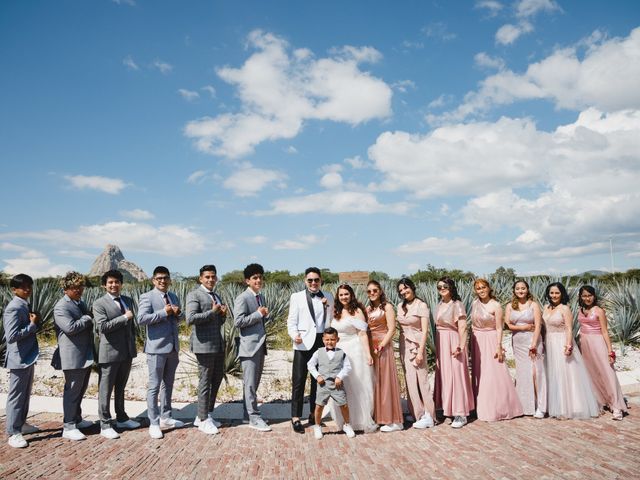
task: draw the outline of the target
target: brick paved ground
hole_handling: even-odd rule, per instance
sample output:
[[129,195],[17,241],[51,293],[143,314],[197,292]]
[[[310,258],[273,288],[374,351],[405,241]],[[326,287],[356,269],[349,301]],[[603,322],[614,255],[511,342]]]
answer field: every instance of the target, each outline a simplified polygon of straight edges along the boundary
[[29,448],[17,450],[6,446],[6,436],[1,436],[0,457],[0,477],[20,479],[43,478],[174,478],[178,479],[329,478],[377,479],[406,478],[502,478],[506,479],[549,478],[640,478],[640,416],[638,404],[622,422],[612,422],[610,415],[587,421],[538,420],[523,418],[490,424],[476,421],[457,431],[444,424],[427,431],[410,429],[397,433],[360,435],[351,440],[342,434],[328,434],[320,441],[315,440],[310,429],[303,435],[292,432],[288,422],[276,423],[271,433],[261,433],[244,426],[230,426],[222,429],[220,435],[209,437],[191,427],[165,432],[164,440],[150,440],[146,428],[124,433],[119,440],[103,440],[96,425],[85,442],[72,442],[61,439],[61,415],[44,413],[32,416],[29,421],[43,429],[42,433],[26,436],[30,444]]

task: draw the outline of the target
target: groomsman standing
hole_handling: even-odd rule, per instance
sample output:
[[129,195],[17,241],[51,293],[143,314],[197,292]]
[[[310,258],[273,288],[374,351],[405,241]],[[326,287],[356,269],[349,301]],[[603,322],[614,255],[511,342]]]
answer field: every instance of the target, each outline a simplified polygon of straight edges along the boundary
[[74,271],[70,271],[59,281],[65,294],[57,303],[54,308],[54,323],[58,341],[58,347],[51,364],[63,370],[65,381],[63,396],[63,438],[75,441],[87,439],[80,429],[92,427],[93,423],[82,419],[81,403],[87,388],[94,359],[94,347],[93,318],[86,305],[81,299],[86,283],[86,276]]
[[110,401],[111,395],[114,390],[114,403],[116,414],[115,426],[120,429],[134,429],[140,427],[140,423],[129,418],[125,411],[124,392],[131,368],[133,358],[137,357],[134,316],[131,309],[133,303],[131,298],[120,295],[123,282],[122,273],[117,270],[112,270],[102,274],[101,283],[107,293],[95,301],[93,305],[93,312],[97,330],[100,336],[98,357],[99,371],[99,415],[101,426],[101,436],[110,439],[115,439],[120,436],[114,429],[114,424],[110,411]]
[[[300,420],[303,411],[304,393],[308,372],[307,364],[316,350],[323,346],[322,335],[325,328],[329,327],[332,319],[334,302],[331,294],[320,290],[322,280],[320,270],[316,267],[310,267],[305,270],[305,290],[291,294],[290,305],[287,321],[288,334],[292,338],[294,353],[292,372],[292,387],[291,420],[293,430],[298,433],[304,433],[304,427]],[[317,381],[311,376],[309,403],[310,407],[309,424],[315,424],[314,415]]]
[[[171,279],[169,270],[163,266],[157,266],[153,272],[152,281],[155,288],[149,292],[142,294],[139,299],[138,316],[138,325],[146,325],[146,338],[144,351],[147,355],[147,362],[149,374],[147,397],[147,409],[150,422],[149,435],[156,440],[164,437],[160,427],[177,428],[184,426],[183,422],[172,418],[172,410],[171,401],[175,375],[179,360],[179,348],[178,323],[182,316],[178,297],[174,293],[169,291]],[[158,406],[158,398],[160,394],[160,410]]]
[[213,418],[213,412],[217,395],[224,373],[224,362],[225,352],[224,341],[221,329],[226,319],[227,307],[213,290],[217,282],[217,273],[215,265],[205,265],[200,270],[199,281],[201,285],[187,294],[186,317],[187,323],[193,327],[190,342],[191,351],[195,354],[198,364],[199,377],[198,392],[198,409],[197,416],[194,422],[203,433],[213,435],[218,433],[219,424]]

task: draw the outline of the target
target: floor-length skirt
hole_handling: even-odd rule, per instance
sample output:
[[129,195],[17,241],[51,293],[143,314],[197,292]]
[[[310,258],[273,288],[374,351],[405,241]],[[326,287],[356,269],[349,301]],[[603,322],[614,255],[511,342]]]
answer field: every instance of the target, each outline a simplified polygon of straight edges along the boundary
[[452,353],[459,346],[459,335],[457,331],[451,330],[436,330],[436,345],[437,351],[435,397],[436,401],[436,409],[442,409],[444,416],[467,416],[474,407],[473,395],[469,373],[466,346],[458,356],[454,357]]
[[375,374],[374,393],[374,418],[376,423],[381,424],[403,423],[403,414],[400,399],[400,392],[394,352],[390,344],[382,350],[380,354],[374,357],[374,370]]
[[529,354],[533,333],[529,331],[512,332],[512,346],[515,359],[516,381],[515,385],[517,393],[523,408],[524,415],[534,415],[536,408],[543,412],[547,412],[547,382],[546,371],[544,363],[544,347],[541,338],[538,340],[536,359],[532,360]]
[[595,396],[600,406],[607,406],[612,410],[616,410],[627,411],[619,382],[613,366],[609,363],[608,350],[602,334],[583,334],[580,339],[581,343],[581,351],[585,365],[590,377]]

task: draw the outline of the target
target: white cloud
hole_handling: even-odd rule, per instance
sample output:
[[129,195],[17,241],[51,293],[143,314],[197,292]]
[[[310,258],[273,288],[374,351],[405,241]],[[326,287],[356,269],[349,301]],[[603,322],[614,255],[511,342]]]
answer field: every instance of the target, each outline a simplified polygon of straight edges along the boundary
[[138,65],[136,64],[131,55],[127,55],[123,60],[122,64],[128,68],[128,69],[136,71],[140,69]]
[[[6,239],[27,238],[61,246],[66,249],[73,248],[91,248],[102,249],[106,243],[116,244],[124,250],[154,253],[170,256],[185,256],[205,250],[205,237],[196,232],[192,227],[184,227],[179,225],[169,224],[156,227],[145,223],[119,221],[90,225],[83,225],[69,231],[54,229],[40,231],[22,232],[12,232],[0,234],[0,239]],[[161,239],[161,241],[149,241],[149,239]]]
[[389,204],[381,204],[372,193],[351,191],[329,191],[302,196],[292,197],[279,199],[271,203],[271,209],[267,211],[257,212],[262,215],[283,214],[298,214],[321,211],[326,214],[366,214],[387,213],[406,214],[410,208],[409,204],[404,202]]
[[490,17],[496,16],[502,9],[503,5],[499,2],[495,0],[482,0],[475,3],[475,8],[481,9],[485,9]]
[[509,45],[513,43],[522,35],[533,31],[533,25],[529,22],[524,21],[515,25],[513,24],[506,24],[500,27],[497,31],[495,35],[495,39],[497,43],[504,45]]
[[53,264],[49,258],[43,253],[37,250],[3,241],[0,245],[0,250],[15,252],[19,256],[12,258],[3,258],[2,260],[5,264],[2,270],[9,275],[15,275],[19,273],[25,273],[35,278],[41,277],[62,275],[66,272],[73,269],[72,265],[62,264]]
[[472,255],[479,253],[479,248],[473,245],[471,240],[464,238],[457,238],[449,239],[434,237],[428,237],[423,240],[402,244],[395,250],[399,253],[409,254],[424,253],[431,253],[445,256]]
[[159,60],[155,60],[152,65],[154,68],[158,69],[161,73],[165,75],[170,73],[173,69],[173,66],[166,62]]
[[474,56],[474,60],[476,65],[482,67],[496,69],[500,70],[504,68],[505,65],[504,60],[498,57],[492,57],[485,52],[480,52]]
[[291,154],[297,154],[298,152],[298,151],[294,146],[290,145],[285,149],[286,153]]
[[198,92],[181,88],[177,90],[177,91],[183,99],[190,102],[196,100],[201,97],[200,96]]
[[201,87],[201,90],[208,92],[211,98],[216,98],[216,91],[214,87],[210,85],[205,85],[207,86]]
[[[459,121],[471,115],[484,112],[496,105],[504,105],[520,100],[547,99],[555,103],[556,107],[568,109],[580,109],[594,107],[604,111],[612,111],[629,108],[640,108],[640,93],[636,79],[640,78],[640,26],[630,32],[628,37],[598,41],[601,35],[591,36],[583,57],[579,56],[581,49],[577,47],[559,49],[545,59],[529,65],[525,74],[519,74],[509,70],[503,70],[484,79],[477,91],[467,93],[463,104],[439,117],[433,116],[428,119],[432,122],[442,122]],[[586,42],[579,42],[580,47],[584,46]]]
[[449,31],[447,25],[443,22],[433,22],[422,28],[422,33],[426,36],[430,38],[435,38],[444,41],[450,41],[456,38],[457,34]]
[[403,93],[410,89],[415,89],[416,87],[416,83],[411,80],[401,80],[391,84],[391,88],[392,88]]
[[61,256],[73,258],[94,260],[97,256],[96,254],[92,253],[82,250],[57,250],[57,254]]
[[195,140],[197,148],[201,151],[230,158],[237,158],[252,153],[255,147],[262,142],[293,138],[299,133],[307,120],[328,120],[356,125],[373,119],[388,117],[391,113],[392,90],[386,83],[359,68],[362,62],[376,62],[381,56],[374,48],[347,46],[333,50],[332,56],[316,59],[308,49],[293,50],[284,39],[257,29],[248,35],[248,47],[255,51],[240,68],[224,67],[217,70],[218,75],[222,80],[235,87],[242,105],[239,113],[224,113],[212,118],[206,117],[187,123],[184,131],[186,136]]
[[361,159],[360,155],[356,155],[356,156],[348,158],[345,158],[344,162],[351,166],[354,169],[362,169],[366,167],[367,163]]
[[129,210],[120,211],[120,214],[125,217],[135,220],[149,220],[155,218],[155,215],[150,212],[146,210],[140,209],[135,209]]
[[203,170],[198,170],[189,175],[187,179],[187,183],[196,184],[201,183],[207,175],[207,171]]
[[250,237],[247,237],[243,240],[247,243],[252,244],[263,244],[267,242],[268,238],[265,236],[259,235],[258,235]]
[[555,11],[561,11],[560,6],[553,0],[521,0],[516,5],[516,16],[523,18],[528,18],[535,15],[540,12],[544,12],[551,13]]
[[343,182],[342,176],[337,172],[330,172],[323,175],[320,180],[320,185],[327,189],[333,189],[341,187]]
[[124,181],[120,179],[98,176],[68,175],[63,177],[68,181],[73,188],[80,189],[87,189],[96,190],[115,195],[120,193],[124,188],[128,186]]
[[495,35],[496,42],[503,45],[509,45],[515,42],[522,35],[533,31],[534,27],[531,21],[534,16],[540,12],[545,12],[550,14],[556,12],[561,12],[562,10],[554,0],[520,0],[515,5],[515,15],[517,22],[516,24],[506,24],[500,27]]
[[273,249],[278,250],[305,250],[310,248],[319,243],[321,239],[315,235],[302,235],[294,239],[286,240],[282,240],[277,242],[273,245]]
[[235,172],[222,183],[224,187],[233,191],[235,195],[243,197],[249,196],[253,196],[271,184],[275,184],[279,188],[284,188],[286,184],[287,175],[281,172],[253,167],[249,165]]
[[136,4],[135,0],[111,0],[115,3],[119,5],[122,5],[135,6]]

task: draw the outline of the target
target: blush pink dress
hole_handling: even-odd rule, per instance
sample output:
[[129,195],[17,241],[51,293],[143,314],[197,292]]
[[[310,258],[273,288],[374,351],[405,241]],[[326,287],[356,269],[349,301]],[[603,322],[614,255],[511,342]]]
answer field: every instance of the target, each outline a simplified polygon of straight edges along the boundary
[[484,421],[493,421],[509,419],[523,415],[523,409],[507,367],[504,362],[500,362],[494,356],[497,350],[497,343],[498,339],[495,314],[487,310],[485,304],[477,299],[473,302],[471,315],[473,331],[472,342],[472,383],[476,406],[477,419]]
[[446,303],[440,302],[437,307],[436,318],[436,372],[435,391],[436,409],[442,409],[444,416],[468,416],[470,411],[474,409],[474,402],[468,366],[468,355],[466,345],[460,345],[462,351],[456,358],[452,354],[459,345],[458,320],[466,320],[467,316],[462,302],[458,300]]
[[586,370],[582,356],[576,345],[575,341],[572,339],[573,350],[571,355],[567,356],[563,353],[566,340],[565,323],[560,307],[553,310],[545,308],[543,315],[546,331],[546,353],[545,357],[548,382],[548,412],[550,417],[565,418],[584,418],[597,417],[600,411],[592,389],[590,380]]
[[410,304],[406,305],[407,310],[405,314],[401,302],[397,308],[397,320],[401,328],[400,341],[400,355],[405,375],[409,408],[415,419],[419,421],[425,413],[429,413],[435,421],[435,407],[429,383],[426,356],[426,352],[422,352],[425,358],[420,366],[415,366],[414,361],[419,349],[420,339],[422,335],[421,324],[421,317],[429,318],[429,310],[425,302],[417,298]]
[[602,332],[599,320],[593,307],[587,316],[580,308],[578,315],[578,320],[580,324],[580,332],[581,352],[583,356],[585,365],[590,377],[596,398],[600,406],[607,406],[612,410],[619,410],[626,412],[627,408],[623,398],[622,391],[613,366],[609,362],[608,350]]
[[[384,347],[379,355],[374,354],[374,418],[376,423],[386,425],[394,423],[403,424],[403,414],[400,399],[400,393],[394,353],[392,344]],[[386,313],[382,308],[375,308],[368,312],[368,323],[374,348],[382,341],[388,332]]]
[[[544,348],[541,335],[536,346],[537,353],[534,361],[530,358],[529,353],[534,333],[533,331],[512,331],[512,346],[515,358],[516,374],[516,391],[523,407],[524,415],[533,415],[537,407],[542,413],[547,413],[547,381],[544,360]],[[534,315],[533,304],[524,310],[518,310],[512,309],[510,320],[514,325],[534,325]]]

